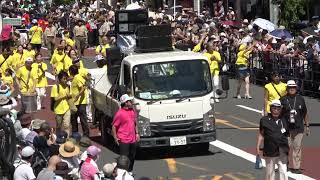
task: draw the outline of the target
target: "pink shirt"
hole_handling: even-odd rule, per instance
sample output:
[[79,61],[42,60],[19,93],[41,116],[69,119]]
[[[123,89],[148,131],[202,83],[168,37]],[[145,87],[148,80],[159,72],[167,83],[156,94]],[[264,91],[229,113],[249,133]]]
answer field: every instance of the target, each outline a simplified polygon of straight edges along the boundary
[[121,108],[116,114],[113,120],[113,126],[115,126],[117,134],[118,139],[123,143],[135,143],[136,141],[135,125],[136,123],[136,112],[132,109],[127,109]]

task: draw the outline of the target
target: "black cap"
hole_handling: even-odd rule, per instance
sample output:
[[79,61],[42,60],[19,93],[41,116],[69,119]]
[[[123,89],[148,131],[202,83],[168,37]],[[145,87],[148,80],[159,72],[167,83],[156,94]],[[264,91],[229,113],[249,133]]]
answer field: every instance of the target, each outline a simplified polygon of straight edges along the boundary
[[65,143],[68,136],[68,135],[66,131],[57,131],[56,136],[57,136],[56,141],[57,144],[61,144]]

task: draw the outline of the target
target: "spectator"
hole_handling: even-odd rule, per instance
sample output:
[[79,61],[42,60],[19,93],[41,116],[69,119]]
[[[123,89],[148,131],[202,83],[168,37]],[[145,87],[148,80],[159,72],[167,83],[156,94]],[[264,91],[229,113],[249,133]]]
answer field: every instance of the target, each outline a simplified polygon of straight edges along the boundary
[[21,152],[21,158],[22,158],[20,163],[16,168],[14,174],[14,179],[17,180],[35,180],[36,178],[36,177],[31,166],[32,157],[35,152],[33,148],[29,146],[27,146],[23,148]]
[[107,63],[105,59],[102,55],[98,55],[96,56],[95,57],[94,63],[95,61],[96,63],[98,68],[101,68],[107,70]]
[[285,119],[289,125],[288,128],[290,135],[288,139],[290,148],[292,149],[292,162],[293,168],[290,172],[297,174],[302,174],[300,167],[301,167],[302,148],[302,144],[303,134],[304,132],[307,136],[310,134],[309,121],[308,116],[307,109],[304,98],[297,94],[297,86],[294,80],[289,80],[287,83],[287,95],[280,99],[283,106],[282,114]]
[[48,163],[48,167],[44,169],[41,171],[40,172],[37,177],[37,180],[49,180],[54,179],[55,174],[54,171],[56,170],[56,166],[60,161],[61,163],[61,160],[59,156],[55,155],[50,158]]
[[107,163],[109,164],[105,164],[103,167],[103,170],[104,176],[103,180],[115,180],[115,179],[117,176],[117,164],[115,163]]
[[132,175],[129,171],[130,161],[128,157],[123,155],[120,155],[117,159],[117,173],[116,171],[117,176],[116,176],[115,180],[134,180],[133,176]]
[[95,146],[89,146],[86,152],[87,153],[87,157],[85,159],[82,163],[80,169],[80,176],[82,180],[90,180],[95,179],[93,180],[100,179],[99,174],[98,176],[99,170],[98,166],[96,163],[101,152],[101,149]]
[[56,168],[54,172],[55,172],[54,180],[70,180],[74,179],[68,174],[70,173],[72,169],[69,168],[67,163],[65,162],[60,162],[56,164]]
[[62,161],[68,164],[68,168],[72,170],[72,174],[77,174],[80,162],[80,160],[78,156],[80,152],[80,151],[79,147],[75,145],[72,141],[67,141],[67,142],[61,145],[59,149],[59,153]]
[[56,39],[57,32],[57,28],[54,26],[53,21],[54,20],[50,19],[48,21],[48,26],[45,30],[44,33],[44,41],[46,45],[47,49],[48,47],[49,57],[53,54],[54,50],[55,43]]
[[137,116],[132,104],[133,97],[129,97],[129,94],[125,94],[120,97],[121,107],[122,108],[118,110],[115,115],[112,124],[112,128],[113,136],[118,146],[119,144],[120,151],[120,155],[128,157],[130,161],[129,166],[127,170],[128,170],[131,174],[133,169],[136,152],[136,149],[137,143],[140,139],[140,138],[137,127],[136,118]]
[[75,39],[76,47],[81,57],[83,55],[85,47],[87,44],[88,40],[87,35],[88,31],[86,27],[83,23],[85,21],[81,20],[79,20],[78,19],[77,24],[74,28],[73,32],[75,36]]
[[50,150],[51,145],[55,144],[55,140],[56,138],[54,134],[53,135],[53,130],[47,122],[45,122],[41,124],[38,136],[34,137],[33,141],[33,145],[37,151],[37,152],[42,153],[45,158],[47,158],[51,156],[51,148]]
[[266,180],[275,180],[275,165],[276,163],[279,167],[280,180],[288,180],[287,171],[287,160],[289,148],[288,143],[288,130],[287,121],[281,117],[281,104],[280,100],[273,100],[270,105],[271,114],[264,117],[260,120],[260,124],[257,143],[257,154],[262,155],[260,148],[263,142],[263,155],[266,161]]

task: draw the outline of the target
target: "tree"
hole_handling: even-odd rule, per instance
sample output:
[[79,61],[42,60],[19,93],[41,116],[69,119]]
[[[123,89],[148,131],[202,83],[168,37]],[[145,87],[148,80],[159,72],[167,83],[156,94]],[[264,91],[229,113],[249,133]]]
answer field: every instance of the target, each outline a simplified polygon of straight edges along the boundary
[[295,24],[299,22],[303,16],[304,17],[307,13],[306,10],[306,6],[309,2],[309,0],[275,0],[271,1],[275,4],[276,4],[280,5],[279,24],[282,25],[283,25],[289,29],[293,30]]

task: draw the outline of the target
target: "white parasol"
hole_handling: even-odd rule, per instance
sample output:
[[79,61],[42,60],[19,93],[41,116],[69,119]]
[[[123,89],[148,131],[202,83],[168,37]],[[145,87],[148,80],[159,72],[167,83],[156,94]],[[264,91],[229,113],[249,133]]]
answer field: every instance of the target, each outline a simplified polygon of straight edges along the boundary
[[270,32],[276,29],[277,27],[277,26],[268,20],[260,18],[257,18],[252,24],[256,25],[261,28],[267,30],[269,32]]

